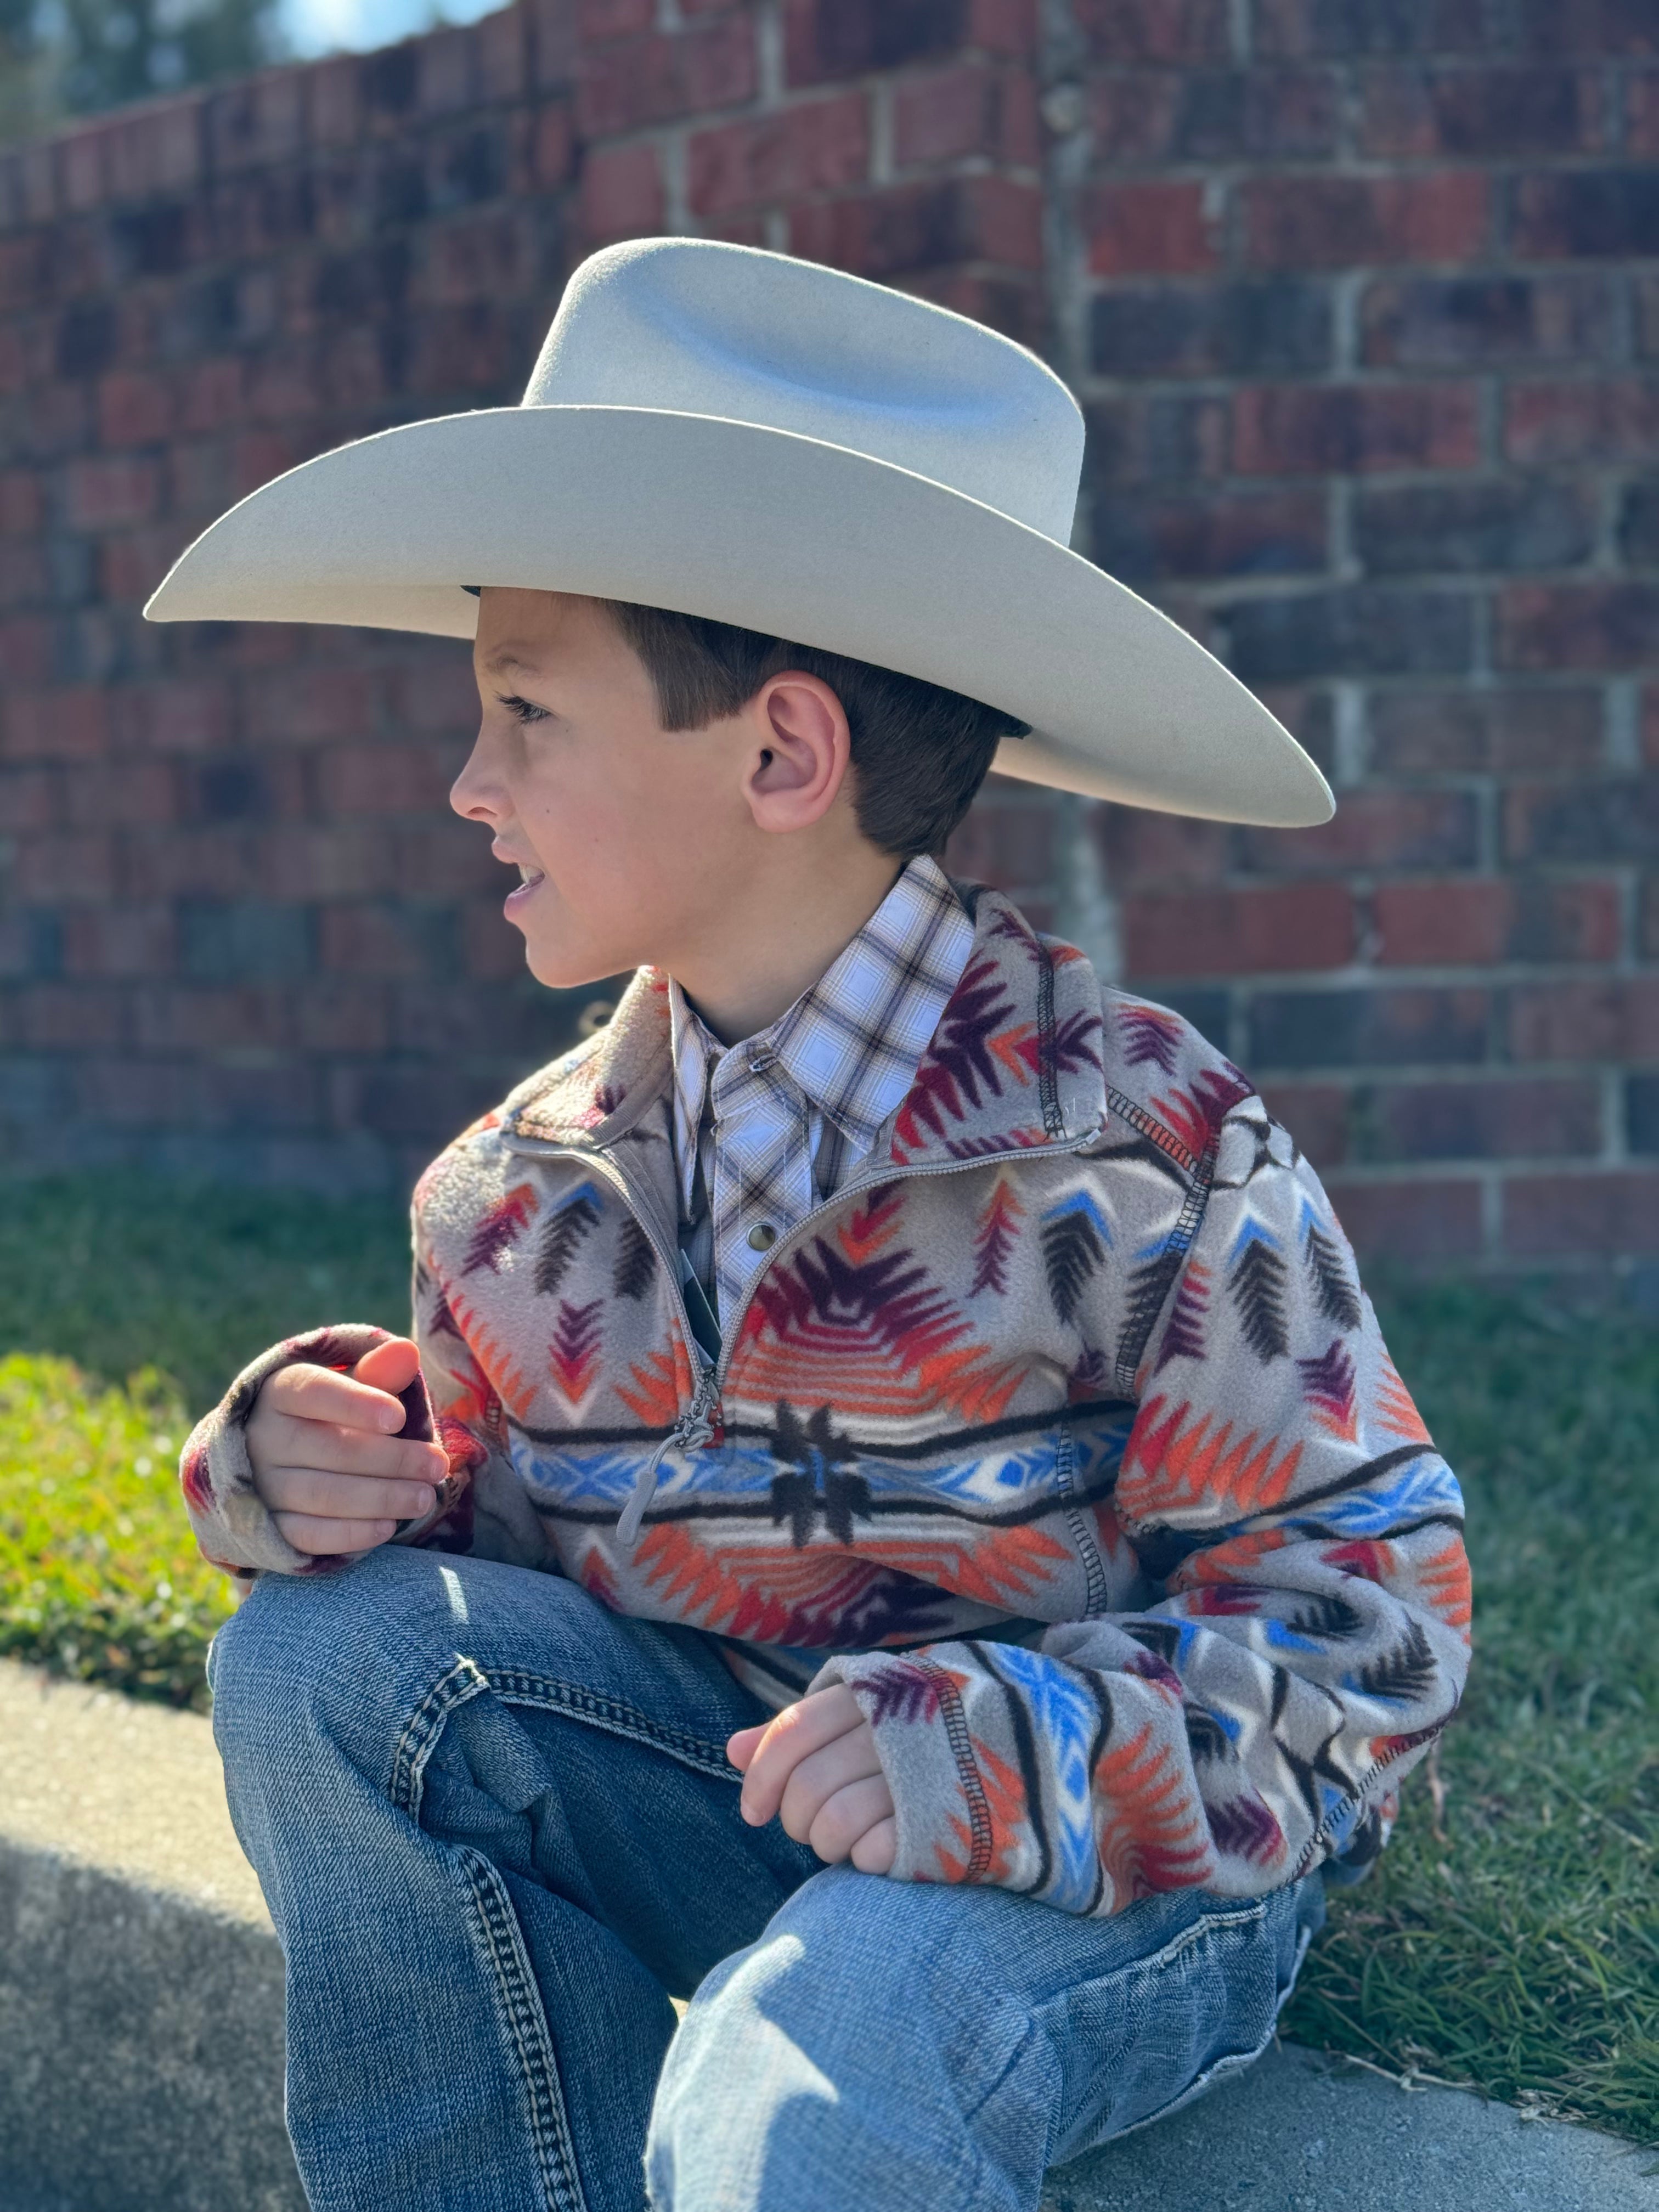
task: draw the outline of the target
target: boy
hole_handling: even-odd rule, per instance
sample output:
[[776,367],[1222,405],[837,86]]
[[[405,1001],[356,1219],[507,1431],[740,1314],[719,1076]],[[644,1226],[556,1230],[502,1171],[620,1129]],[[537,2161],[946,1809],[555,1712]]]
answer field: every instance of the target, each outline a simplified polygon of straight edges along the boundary
[[1262,2049],[1322,1910],[1322,1869],[1352,1879],[1382,1844],[1398,1784],[1455,1709],[1468,1662],[1460,1498],[1389,1360],[1320,1184],[1243,1078],[1175,1015],[1101,986],[1084,957],[934,860],[989,766],[1224,819],[1319,820],[1329,794],[1288,735],[1195,643],[1065,548],[1081,442],[1070,396],[1021,349],[937,309],[777,256],[672,240],[598,255],[572,279],[523,407],[410,426],[311,464],[245,501],[184,556],[153,615],[337,619],[474,633],[483,720],[452,800],[522,878],[506,902],[538,980],[562,987],[639,968],[609,1028],[524,1084],[447,1148],[414,1193],[414,1336],[331,1327],[262,1355],[187,1443],[180,1474],[204,1549],[253,1585],[211,1665],[231,1807],[289,1959],[289,2125],[314,2206],[836,2212],[1035,2207],[1046,2167],[1176,2106]]

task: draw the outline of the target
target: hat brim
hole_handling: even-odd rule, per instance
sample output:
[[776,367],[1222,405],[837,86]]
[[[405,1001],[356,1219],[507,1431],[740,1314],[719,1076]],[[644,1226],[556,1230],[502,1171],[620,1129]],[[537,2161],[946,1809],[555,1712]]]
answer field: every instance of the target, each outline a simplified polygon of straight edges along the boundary
[[999,772],[1099,798],[1218,820],[1294,827],[1324,822],[1334,809],[1324,777],[1289,732],[1218,660],[1139,596],[1053,539],[951,488],[844,447],[739,421],[666,411],[584,405],[492,409],[425,420],[356,441],[290,471],[239,502],[182,554],[144,609],[148,619],[320,622],[471,637],[478,608],[465,585],[546,589],[639,602],[733,623],[890,667],[980,699],[1031,725],[1030,737],[1002,744]]

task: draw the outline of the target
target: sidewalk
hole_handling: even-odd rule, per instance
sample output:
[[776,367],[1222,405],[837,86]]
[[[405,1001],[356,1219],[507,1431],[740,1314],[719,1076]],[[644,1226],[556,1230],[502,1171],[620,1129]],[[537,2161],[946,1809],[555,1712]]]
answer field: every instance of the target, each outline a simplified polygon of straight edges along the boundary
[[[257,1887],[230,1832],[209,1725],[202,1719],[72,1686],[46,1685],[33,1670],[0,1665],[0,2212],[305,2212],[281,2124],[282,1961]],[[1659,2212],[1659,2160],[1587,2130],[1520,2120],[1510,2110],[1451,2091],[1411,2094],[1340,2063],[1285,2049],[1182,2112],[1053,2176],[1044,2212]]]

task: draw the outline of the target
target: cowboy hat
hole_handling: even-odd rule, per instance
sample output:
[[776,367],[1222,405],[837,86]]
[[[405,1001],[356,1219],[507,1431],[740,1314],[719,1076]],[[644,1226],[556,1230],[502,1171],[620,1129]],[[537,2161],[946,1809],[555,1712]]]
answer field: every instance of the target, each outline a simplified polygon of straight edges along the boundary
[[733,623],[899,671],[981,700],[1030,725],[1028,738],[1004,740],[995,764],[1000,772],[1098,797],[1217,819],[1293,826],[1324,821],[1334,809],[1325,779],[1286,730],[1224,666],[1172,621],[1068,548],[1084,447],[1081,412],[1062,382],[1024,348],[950,311],[835,270],[769,252],[696,239],[632,241],[594,253],[572,275],[520,404],[426,419],[362,439],[289,471],[238,503],[183,553],[144,609],[149,620],[270,620],[357,624],[471,637],[478,610],[468,586],[502,585],[629,600]]

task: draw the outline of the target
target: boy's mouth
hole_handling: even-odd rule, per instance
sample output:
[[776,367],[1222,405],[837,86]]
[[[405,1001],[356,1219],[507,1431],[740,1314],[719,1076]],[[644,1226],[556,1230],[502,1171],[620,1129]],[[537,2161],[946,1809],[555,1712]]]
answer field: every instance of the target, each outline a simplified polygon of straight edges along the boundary
[[528,901],[536,889],[544,879],[544,872],[528,863],[520,861],[516,863],[520,869],[522,880],[519,885],[506,896],[503,907],[504,913],[510,915]]

